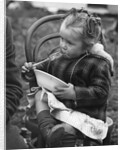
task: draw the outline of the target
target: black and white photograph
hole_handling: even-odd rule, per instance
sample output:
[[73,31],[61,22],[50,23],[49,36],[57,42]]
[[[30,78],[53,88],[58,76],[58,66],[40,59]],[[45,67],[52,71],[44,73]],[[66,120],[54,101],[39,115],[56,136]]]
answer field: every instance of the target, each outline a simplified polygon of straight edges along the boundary
[[83,2],[79,3],[71,2],[22,1],[11,0],[5,0],[4,5],[5,13],[4,17],[5,39],[4,53],[5,85],[5,149],[32,149],[55,148],[86,148],[109,147],[118,146],[118,72],[118,4],[94,3]]

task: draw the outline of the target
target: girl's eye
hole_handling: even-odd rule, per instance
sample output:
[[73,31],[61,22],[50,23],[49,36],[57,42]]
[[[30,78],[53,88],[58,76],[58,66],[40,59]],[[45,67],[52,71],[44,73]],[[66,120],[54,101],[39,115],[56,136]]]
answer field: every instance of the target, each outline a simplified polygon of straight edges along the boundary
[[65,41],[61,36],[61,41],[64,42]]
[[71,41],[65,40],[65,39],[61,37],[61,39],[60,37],[61,41],[66,43],[70,45],[74,45],[73,44]]
[[66,42],[70,45],[71,45],[73,44],[69,41]]

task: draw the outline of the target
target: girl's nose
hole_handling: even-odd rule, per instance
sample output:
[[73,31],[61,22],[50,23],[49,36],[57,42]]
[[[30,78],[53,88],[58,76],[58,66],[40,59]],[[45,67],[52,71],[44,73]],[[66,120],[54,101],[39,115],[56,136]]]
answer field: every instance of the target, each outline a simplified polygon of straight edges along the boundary
[[67,46],[65,44],[63,47],[64,50],[67,50]]
[[61,42],[61,47],[65,50],[67,50],[67,44],[66,46],[65,42]]

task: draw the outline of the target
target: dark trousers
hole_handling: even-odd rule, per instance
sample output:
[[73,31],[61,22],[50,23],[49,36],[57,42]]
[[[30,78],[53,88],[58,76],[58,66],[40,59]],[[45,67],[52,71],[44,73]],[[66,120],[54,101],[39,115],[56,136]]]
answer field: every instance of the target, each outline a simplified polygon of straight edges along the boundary
[[[56,120],[56,119],[52,117],[49,110],[46,110],[41,112],[38,114],[38,122],[41,134],[43,136],[44,140],[47,138],[47,133],[49,132],[46,132],[50,129],[51,129],[56,125],[60,123],[62,123]],[[57,144],[59,145],[56,144],[55,147],[74,147],[76,142],[77,137],[76,136],[76,135],[71,134],[67,132],[64,132],[60,138],[59,140],[56,136],[56,143],[59,143]],[[59,135],[58,136],[59,138]]]
[[10,124],[8,124],[6,128],[6,149],[27,149],[28,148],[25,142],[24,141],[23,137],[19,134],[19,130],[18,127]]

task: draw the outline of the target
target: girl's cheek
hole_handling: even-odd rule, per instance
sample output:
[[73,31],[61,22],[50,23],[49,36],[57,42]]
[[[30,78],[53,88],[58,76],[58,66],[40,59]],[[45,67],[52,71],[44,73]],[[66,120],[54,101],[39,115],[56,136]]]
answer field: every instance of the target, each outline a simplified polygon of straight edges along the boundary
[[69,44],[67,44],[67,47],[70,49],[72,49],[72,46]]

